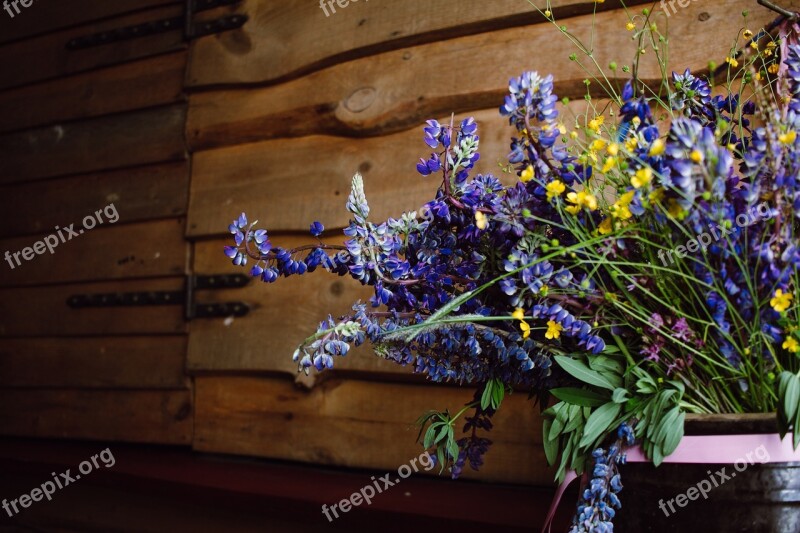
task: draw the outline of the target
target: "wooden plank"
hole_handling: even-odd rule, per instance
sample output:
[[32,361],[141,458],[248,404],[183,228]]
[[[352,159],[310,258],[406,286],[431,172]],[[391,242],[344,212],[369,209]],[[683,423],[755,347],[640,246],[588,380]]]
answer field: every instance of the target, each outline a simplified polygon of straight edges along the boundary
[[[193,180],[190,194],[188,235],[193,237],[225,233],[231,220],[242,210],[257,218],[271,231],[288,230],[307,230],[311,221],[320,220],[328,227],[345,227],[350,217],[344,208],[353,174],[358,171],[364,175],[366,192],[373,220],[384,220],[389,216],[397,216],[405,211],[418,209],[434,195],[439,178],[422,178],[414,169],[419,156],[429,156],[430,150],[422,141],[421,127],[411,130],[386,136],[354,140],[334,137],[314,136],[297,139],[279,139],[200,152],[193,155]],[[474,113],[480,128],[481,169],[499,175],[498,162],[506,160],[512,130],[495,109]]]
[[[323,11],[318,2],[276,2],[265,0],[248,0],[235,11],[247,13],[251,18],[242,30],[197,40],[193,45],[188,84],[193,86],[269,82],[304,73],[343,61],[405,46],[544,21],[542,17],[529,2],[522,0],[494,0],[490,3],[480,0],[461,0],[456,10],[449,0],[410,0],[370,4],[353,0],[345,10],[335,4]],[[547,3],[558,18],[593,12],[596,7],[602,10],[620,8],[620,1],[610,1],[601,6],[586,0],[555,0]],[[625,2],[631,5],[647,3],[643,0]],[[533,2],[544,8],[546,2]]]
[[129,442],[175,444],[189,444],[192,440],[192,396],[189,390],[155,391],[132,391],[48,390],[0,389],[0,434],[18,436],[122,441]]
[[63,124],[0,136],[0,158],[4,162],[0,170],[0,183],[6,184],[49,177],[185,159],[183,132],[187,107],[181,103],[169,106]]
[[[171,31],[83,50],[67,50],[66,45],[71,39],[128,26],[179,16],[183,13],[182,3],[178,4],[140,11],[121,17],[117,17],[54,32],[30,39],[23,40],[0,46],[0,72],[4,73],[0,81],[0,89],[15,87],[102,67],[109,66],[186,48],[181,27]],[[65,3],[65,8],[72,5]],[[108,5],[112,2],[101,2]]]
[[[104,205],[99,207],[100,215],[104,223],[92,229],[84,229],[82,219],[78,218],[74,224],[65,224],[51,228],[50,233],[0,240],[0,250],[8,250],[11,256],[4,258],[4,264],[0,272],[0,286],[16,286],[71,282],[153,277],[185,274],[187,264],[188,246],[184,239],[184,223],[182,219],[172,219],[132,224],[118,224],[125,221],[124,203],[118,202],[113,205],[117,213],[117,224],[111,224]],[[55,231],[56,227],[74,226],[75,237],[64,231]],[[53,246],[51,254],[44,241],[49,238]],[[98,222],[90,210],[85,220],[92,219]],[[63,236],[66,242],[59,242],[59,236]],[[31,259],[25,261],[25,252]],[[37,249],[41,251],[41,255],[36,254]]]
[[[211,303],[225,301],[245,301],[253,307],[247,316],[230,321],[208,320],[189,323],[188,371],[220,370],[281,372],[291,377],[297,376],[297,364],[291,361],[292,354],[299,343],[314,332],[316,325],[330,314],[337,316],[347,313],[355,301],[368,299],[372,291],[350,280],[322,271],[311,275],[283,279],[278,283],[268,285],[259,281],[245,289],[208,291],[201,291],[196,294],[199,303]],[[336,371],[358,371],[383,374],[410,375],[411,369],[376,357],[370,346],[355,347],[346,357],[336,360]],[[247,271],[232,265],[222,253],[222,246],[229,243],[219,240],[196,242],[194,271],[198,273],[246,273]],[[275,240],[276,245],[291,246],[306,242],[297,237],[282,237]]]
[[[0,237],[41,233],[70,221],[78,221],[101,206],[111,203],[124,207],[123,211],[125,223],[171,217],[178,217],[186,214],[188,201],[189,177],[188,161],[178,161],[157,165],[152,165],[49,180],[8,185],[0,185],[0,213],[4,213],[4,221],[0,229]],[[64,201],[69,196],[70,202]]]
[[[199,451],[259,456],[329,465],[395,470],[421,454],[421,446],[415,442],[417,435],[414,420],[426,410],[450,408],[453,413],[472,398],[472,391],[455,387],[422,385],[378,383],[352,380],[329,380],[309,391],[294,386],[289,380],[273,378],[198,376],[195,383],[195,431],[194,448]],[[487,455],[483,469],[476,474],[466,467],[464,478],[545,485],[552,481],[553,472],[547,468],[541,443],[541,420],[536,407],[522,394],[514,394],[506,399],[494,419],[494,430],[487,436],[495,442]]]
[[179,102],[183,100],[183,83],[187,54],[185,50],[173,53],[93,71],[21,88],[0,92],[0,105],[5,109],[0,118],[0,132],[25,129],[55,122],[87,118]]
[[[319,134],[358,136],[383,134],[407,128],[431,117],[496,106],[502,103],[509,78],[527,69],[556,74],[556,91],[560,96],[579,97],[585,93],[586,71],[567,57],[575,48],[551,24],[538,24],[436,42],[393,51],[340,64],[280,85],[261,88],[221,90],[192,95],[186,136],[192,150],[280,137]],[[766,9],[754,9],[751,0],[713,1],[690,3],[669,18],[669,34],[682,37],[669,40],[670,68],[703,70],[712,58],[720,64],[729,52],[730,41],[742,26],[741,10],[749,10],[752,30],[774,19],[774,13]],[[612,60],[623,66],[636,50],[635,43],[624,29],[627,16],[620,10],[568,19],[569,31],[588,43],[594,26],[599,29],[594,34],[595,60],[605,68]],[[652,52],[642,57],[638,76],[648,81],[661,80],[661,68]],[[800,0],[795,0],[795,7],[800,10]],[[454,75],[454,67],[464,73]],[[619,78],[620,86],[627,78]]]
[[79,25],[98,20],[122,15],[133,11],[173,4],[179,0],[116,0],[112,2],[99,2],[92,0],[72,0],[68,2],[36,2],[27,8],[20,7],[22,14],[0,18],[0,43],[31,37],[44,33],[72,26]]
[[184,278],[162,278],[146,280],[133,280],[25,288],[12,288],[0,289],[0,337],[71,336],[149,334],[175,334],[185,332],[184,310],[182,305],[165,306],[71,309],[67,304],[67,297],[78,294],[184,290]]
[[160,336],[156,337],[122,337],[59,339],[50,338],[28,339],[0,339],[0,387],[74,388],[155,389],[185,388],[188,383],[184,374],[186,347],[186,336]]

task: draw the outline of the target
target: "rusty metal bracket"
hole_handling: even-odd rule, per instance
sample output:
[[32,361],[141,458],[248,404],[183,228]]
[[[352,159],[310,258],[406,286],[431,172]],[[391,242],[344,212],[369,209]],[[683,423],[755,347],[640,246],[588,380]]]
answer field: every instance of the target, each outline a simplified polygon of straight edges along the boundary
[[223,275],[188,276],[185,290],[171,291],[149,291],[121,293],[78,294],[67,297],[67,305],[73,309],[177,305],[184,305],[186,321],[196,318],[214,318],[241,317],[247,315],[250,310],[250,306],[243,302],[231,302],[200,304],[195,303],[195,292],[199,290],[232,289],[244,287],[250,283],[252,278],[243,274],[221,274]]
[[205,36],[241,28],[249,18],[247,14],[234,14],[195,24],[194,17],[196,13],[228,5],[235,5],[242,0],[185,0],[185,11],[183,15],[171,18],[123,27],[74,38],[65,45],[68,50],[78,50],[100,46],[126,40],[140,38],[183,28],[184,40],[188,41]]

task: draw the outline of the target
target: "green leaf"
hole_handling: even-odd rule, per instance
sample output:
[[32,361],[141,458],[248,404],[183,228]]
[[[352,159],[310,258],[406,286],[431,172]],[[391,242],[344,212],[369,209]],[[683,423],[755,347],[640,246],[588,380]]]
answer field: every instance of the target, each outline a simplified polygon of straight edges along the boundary
[[489,380],[486,384],[482,393],[480,405],[482,410],[485,410],[489,408],[491,403],[492,397],[492,389],[494,385],[494,380]]
[[800,403],[800,379],[796,376],[792,376],[792,378],[789,382],[786,388],[785,395],[783,399],[783,405],[784,415],[788,421],[793,420],[798,411],[798,403]]
[[668,428],[667,433],[664,439],[663,450],[664,455],[667,456],[673,453],[684,436],[685,413],[680,412],[676,419],[672,423],[670,428]]
[[608,397],[589,390],[569,387],[563,387],[550,390],[550,393],[558,399],[569,404],[581,406],[596,407],[607,403]]
[[800,444],[800,409],[798,409],[794,422],[793,433],[793,449],[797,449]]
[[615,403],[623,403],[627,401],[628,391],[623,388],[618,388],[613,391],[612,397],[612,401]]
[[492,398],[493,404],[492,406],[495,410],[499,408],[504,398],[505,392],[505,387],[503,383],[499,380],[498,380],[493,392],[493,396]]
[[623,366],[619,361],[603,355],[588,357],[589,367],[593,370],[604,373],[613,373],[621,376],[624,372]]
[[612,354],[619,353],[620,349],[616,346],[609,344],[608,343],[602,353],[608,354]]
[[583,416],[581,407],[576,405],[571,405],[569,409],[568,423],[567,424],[563,431],[565,433],[570,433],[574,431],[583,426],[585,420]]
[[579,443],[579,447],[585,447],[591,445],[599,437],[607,432],[620,413],[622,408],[622,404],[608,403],[599,408],[591,414],[586,423],[582,437]]
[[450,440],[449,444],[448,445],[448,452],[450,455],[453,461],[454,461],[458,458],[459,454],[459,447],[455,440]]
[[558,439],[550,439],[549,436],[550,432],[551,420],[545,419],[543,422],[543,446],[548,464],[552,466],[554,464],[558,454]]
[[607,389],[613,391],[617,386],[621,385],[621,379],[615,380],[620,383],[612,382],[607,376],[593,370],[582,362],[566,356],[555,356],[555,360],[563,369],[574,377],[585,383]]
[[436,423],[431,424],[425,434],[424,443],[423,441],[423,446],[426,450],[431,448],[435,440],[436,432],[435,434],[436,428]]
[[555,438],[562,433],[564,427],[567,420],[567,406],[564,402],[560,402],[553,407],[555,416],[552,422],[551,438]]
[[434,440],[434,443],[439,443],[444,439],[448,432],[448,430],[452,429],[450,425],[448,424],[442,424],[441,430],[439,432],[436,436]]

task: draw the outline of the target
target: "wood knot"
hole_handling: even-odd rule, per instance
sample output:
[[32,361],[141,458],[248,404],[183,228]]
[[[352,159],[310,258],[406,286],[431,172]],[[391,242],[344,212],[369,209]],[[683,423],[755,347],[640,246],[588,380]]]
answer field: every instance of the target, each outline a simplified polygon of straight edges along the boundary
[[347,97],[344,102],[344,107],[349,111],[353,113],[359,113],[370,107],[376,99],[377,91],[374,87],[363,87],[356,90]]
[[703,12],[699,14],[698,19],[699,21],[704,22],[710,19],[711,17],[710,13],[706,12]]
[[330,286],[330,293],[337,297],[342,295],[344,291],[342,282],[338,281],[334,281]]

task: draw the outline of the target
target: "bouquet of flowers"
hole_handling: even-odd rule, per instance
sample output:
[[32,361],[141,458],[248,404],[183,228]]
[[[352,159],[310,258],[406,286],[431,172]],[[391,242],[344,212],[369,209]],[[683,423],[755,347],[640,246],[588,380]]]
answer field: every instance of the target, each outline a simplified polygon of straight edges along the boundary
[[[265,229],[257,229],[243,214],[229,226],[236,244],[224,250],[237,266],[252,263],[251,274],[271,284],[281,277],[308,274],[320,268],[375,288],[369,302],[356,302],[347,316],[327,319],[293,354],[301,371],[328,369],[352,347],[370,340],[376,354],[439,381],[470,385],[475,393],[459,413],[431,411],[419,418],[421,445],[436,452],[438,464],[456,478],[467,464],[477,470],[490,446],[491,418],[510,391],[527,391],[543,405],[545,454],[562,480],[569,469],[592,478],[578,505],[572,531],[610,531],[622,488],[619,470],[626,446],[638,443],[656,466],[679,445],[686,413],[777,413],[782,434],[792,432],[795,448],[800,442],[800,326],[798,295],[800,187],[800,47],[794,26],[784,25],[779,36],[743,29],[718,76],[698,77],[687,71],[673,74],[656,88],[642,83],[630,67],[631,79],[620,90],[605,76],[594,78],[610,95],[606,105],[587,97],[587,114],[562,119],[551,76],[529,71],[512,80],[500,111],[514,129],[505,172],[516,177],[511,186],[489,173],[477,173],[479,140],[475,120],[426,121],[423,139],[429,150],[416,166],[418,174],[439,180],[434,198],[420,209],[379,223],[371,221],[363,179],[355,175],[346,206],[352,217],[341,247],[318,242],[290,250],[273,246]],[[646,9],[627,23],[641,44],[663,55],[664,41]],[[314,221],[310,235],[320,237],[324,226]],[[463,416],[463,435],[457,434],[456,423]]]

